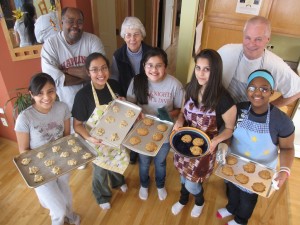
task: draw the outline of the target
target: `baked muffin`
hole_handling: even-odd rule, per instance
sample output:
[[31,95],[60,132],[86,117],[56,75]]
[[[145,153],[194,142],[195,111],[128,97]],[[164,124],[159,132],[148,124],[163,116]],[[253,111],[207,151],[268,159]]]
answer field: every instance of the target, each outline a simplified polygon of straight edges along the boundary
[[155,141],[159,141],[163,138],[163,134],[158,132],[157,132],[153,134],[152,139],[153,140]]
[[145,149],[150,152],[153,152],[157,150],[157,145],[153,142],[149,142],[148,144],[147,142]]
[[193,140],[192,139],[191,135],[185,134],[187,135],[183,135],[181,139],[184,143],[189,143]]
[[137,131],[138,134],[142,136],[146,136],[149,132],[147,128],[138,128]]
[[192,142],[194,146],[202,146],[204,144],[204,140],[201,138],[195,138],[195,140],[194,138]]
[[201,154],[202,154],[202,150],[201,147],[197,146],[194,146],[190,147],[190,149],[191,153],[195,156],[197,156]]
[[165,124],[159,124],[158,123],[157,128],[159,131],[164,132],[168,129],[168,126]]
[[136,145],[140,143],[141,141],[140,137],[136,136],[134,136],[129,139],[129,143],[132,145]]

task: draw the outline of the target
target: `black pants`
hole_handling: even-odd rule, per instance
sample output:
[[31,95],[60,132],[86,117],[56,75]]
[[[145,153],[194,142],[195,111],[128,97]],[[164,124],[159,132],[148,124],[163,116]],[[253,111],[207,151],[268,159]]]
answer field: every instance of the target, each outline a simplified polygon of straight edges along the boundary
[[254,193],[251,194],[243,191],[237,187],[237,186],[230,182],[228,182],[227,185],[227,191],[228,203],[226,207],[226,208],[231,214],[235,215],[234,219],[236,223],[243,224],[247,224],[247,223],[251,216],[256,205],[258,197],[258,195]]
[[137,161],[138,157],[139,154],[136,152],[131,150],[130,153],[130,160],[133,164],[134,163]]
[[[180,204],[185,205],[188,203],[189,199],[189,194],[190,194],[188,190],[185,188],[185,184],[181,184],[181,188],[180,193],[181,193],[180,200],[179,199]],[[200,193],[196,195],[194,195],[195,199],[195,205],[200,206],[202,206],[204,203],[204,195],[203,186],[202,189]]]

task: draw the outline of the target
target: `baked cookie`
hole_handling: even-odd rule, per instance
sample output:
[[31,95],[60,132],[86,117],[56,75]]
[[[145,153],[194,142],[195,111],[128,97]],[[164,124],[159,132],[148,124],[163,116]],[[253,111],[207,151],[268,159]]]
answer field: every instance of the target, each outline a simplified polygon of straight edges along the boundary
[[237,175],[235,175],[235,179],[240,183],[243,184],[247,184],[249,181],[249,177],[241,173]]
[[186,134],[187,135],[183,135],[181,139],[184,143],[190,143],[192,141],[192,137],[190,135]]
[[244,172],[245,171],[248,173],[254,173],[255,171],[255,169],[256,167],[254,163],[248,162],[247,164],[243,165]]
[[134,136],[129,139],[129,143],[132,145],[136,145],[140,143],[141,141],[140,137],[136,136]]
[[197,146],[194,146],[190,147],[190,149],[191,153],[195,156],[197,156],[201,154],[202,154],[202,150],[201,147]]
[[101,136],[105,133],[105,130],[102,128],[98,128],[96,132],[96,135]]
[[168,129],[168,126],[165,124],[159,124],[158,123],[157,128],[159,131],[164,132]]
[[266,186],[261,182],[256,182],[255,184],[254,182],[252,186],[251,186],[254,191],[259,192],[264,192],[266,188]]
[[143,122],[146,126],[150,126],[154,124],[154,120],[150,118],[145,118],[144,117]]
[[115,122],[115,118],[111,116],[107,116],[105,119],[106,124],[107,123],[111,123]]
[[129,124],[124,120],[122,120],[119,125],[119,127],[121,127],[122,128],[127,126]]
[[194,138],[192,142],[194,146],[202,146],[204,144],[204,140],[201,138],[195,138],[195,140]]
[[153,152],[157,150],[157,146],[154,142],[150,142],[146,144],[145,149],[150,152]]
[[266,170],[262,170],[258,172],[258,174],[261,178],[266,180],[271,179],[271,175],[270,171]]
[[86,153],[82,155],[83,160],[84,159],[88,159],[92,157],[92,154],[90,153]]
[[135,116],[135,112],[132,110],[131,109],[127,110],[127,112],[125,114],[126,117],[131,118]]
[[158,132],[157,132],[153,134],[152,139],[155,141],[159,141],[163,138],[163,134]]
[[68,142],[68,145],[73,145],[77,142],[73,139],[69,139],[71,140],[68,140],[67,144]]
[[59,147],[61,146],[53,146],[52,148],[52,152],[55,153],[59,152],[61,148]]
[[226,157],[226,163],[229,165],[235,165],[238,161],[239,160],[235,157],[230,155]]
[[36,174],[39,170],[39,168],[35,166],[31,166],[33,167],[29,167],[29,174]]
[[115,141],[119,140],[119,138],[118,133],[112,133],[110,139],[111,141]]
[[62,152],[60,155],[60,157],[64,158],[69,157],[69,152]]
[[61,172],[61,168],[57,166],[54,166],[51,171],[53,174],[60,174]]
[[24,158],[21,160],[21,164],[26,165],[27,165],[31,162],[31,158]]
[[225,165],[222,167],[222,173],[225,175],[229,176],[233,176],[234,175],[234,171],[233,171],[232,167]]
[[43,176],[42,176],[38,174],[37,173],[34,177],[34,182],[37,183],[42,182],[44,180]]
[[49,167],[53,165],[54,165],[55,161],[53,160],[45,160],[44,162],[45,166]]
[[74,159],[70,159],[72,160],[68,160],[67,163],[68,165],[73,166],[77,164],[77,161]]
[[118,113],[120,110],[120,108],[119,107],[115,105],[116,106],[113,106],[112,110],[114,113]]
[[138,128],[137,131],[138,134],[142,136],[146,136],[149,132],[147,128]]
[[77,145],[76,145],[72,147],[72,151],[75,153],[77,153],[83,149],[79,146]]
[[38,152],[36,156],[36,157],[40,159],[44,158],[45,154],[44,152]]

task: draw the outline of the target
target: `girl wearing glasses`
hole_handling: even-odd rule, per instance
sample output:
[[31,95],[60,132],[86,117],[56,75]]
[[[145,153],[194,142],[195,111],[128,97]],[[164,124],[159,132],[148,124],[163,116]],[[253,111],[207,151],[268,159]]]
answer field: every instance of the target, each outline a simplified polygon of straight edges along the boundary
[[[216,157],[216,148],[219,143],[231,137],[236,119],[236,107],[231,97],[222,84],[222,61],[220,56],[215,50],[209,49],[205,49],[195,56],[195,68],[191,80],[186,87],[185,99],[179,115],[173,129],[176,130],[181,127],[186,126],[194,127],[203,131],[210,137],[211,141],[209,154],[200,158],[188,158],[175,153],[174,156],[174,164],[180,175],[181,184],[180,197],[179,201],[174,204],[171,210],[174,215],[178,214],[188,202],[190,193],[194,196],[195,200],[194,206],[191,212],[191,217],[199,217],[204,206],[204,192],[202,184],[204,180],[208,178],[213,171]],[[221,127],[225,128],[220,132]]]
[[[142,113],[150,114],[158,117],[158,109],[164,107],[165,107],[171,118],[175,118],[179,115],[183,94],[182,84],[174,77],[166,73],[166,68],[168,64],[167,54],[162,49],[154,48],[155,49],[148,50],[142,59],[142,64],[146,72],[136,75],[130,84],[127,93],[127,100],[139,105],[142,109]],[[154,158],[155,170],[155,180],[159,199],[163,200],[168,196],[165,188],[166,166],[166,158],[170,149],[170,143],[165,142]],[[149,169],[152,157],[141,154],[139,154],[139,169],[141,188],[140,186],[139,195],[140,199],[145,200],[148,198],[148,190],[150,181],[149,174]]]
[[[96,106],[100,108],[101,106],[106,105],[114,99],[114,95],[124,96],[120,86],[118,82],[109,78],[110,75],[109,70],[109,62],[107,58],[100,53],[92,53],[86,58],[85,65],[88,74],[91,78],[91,83],[86,85],[76,94],[72,110],[72,114],[74,118],[74,123],[73,123],[75,132],[81,135],[84,139],[93,144],[99,146],[101,145],[101,141],[91,136],[88,131],[85,123],[94,111]],[[118,173],[101,168],[93,163],[94,170],[93,175],[92,187],[95,198],[100,207],[105,210],[110,209],[110,200],[112,196],[112,193],[108,183],[108,178],[111,182],[111,187],[114,188],[120,187],[122,192],[127,192],[127,187],[124,176]]]
[[[244,102],[237,104],[238,112],[238,118],[231,145],[231,152],[259,163],[271,168],[275,169],[277,165],[279,156],[280,166],[279,172],[276,179],[278,182],[279,189],[285,183],[289,175],[294,156],[294,132],[295,128],[290,118],[276,107],[269,103],[270,98],[274,91],[274,80],[269,71],[260,69],[252,72],[248,78],[247,85],[247,96],[250,102]],[[244,188],[229,182],[227,184],[227,191],[228,203],[225,208],[219,209],[217,213],[217,218],[223,218],[229,216],[234,215],[234,219],[228,222],[228,225],[246,224],[251,216],[257,201],[258,195]],[[279,152],[277,148],[279,146]]]

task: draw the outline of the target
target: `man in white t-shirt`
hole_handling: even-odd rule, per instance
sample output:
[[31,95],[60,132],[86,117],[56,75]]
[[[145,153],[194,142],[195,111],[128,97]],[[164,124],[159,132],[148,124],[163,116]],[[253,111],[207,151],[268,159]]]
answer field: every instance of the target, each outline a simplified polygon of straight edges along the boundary
[[275,83],[274,90],[279,92],[283,95],[271,103],[279,107],[287,105],[300,98],[300,77],[279,57],[270,51],[266,49],[266,47],[270,40],[271,32],[271,27],[270,22],[265,18],[260,16],[256,16],[249,19],[244,26],[243,37],[243,44],[228,44],[221,47],[218,51],[222,58],[223,62],[223,81],[224,85],[228,90],[236,102],[247,101],[246,88],[247,79],[251,72],[258,69],[267,69],[274,77]]

